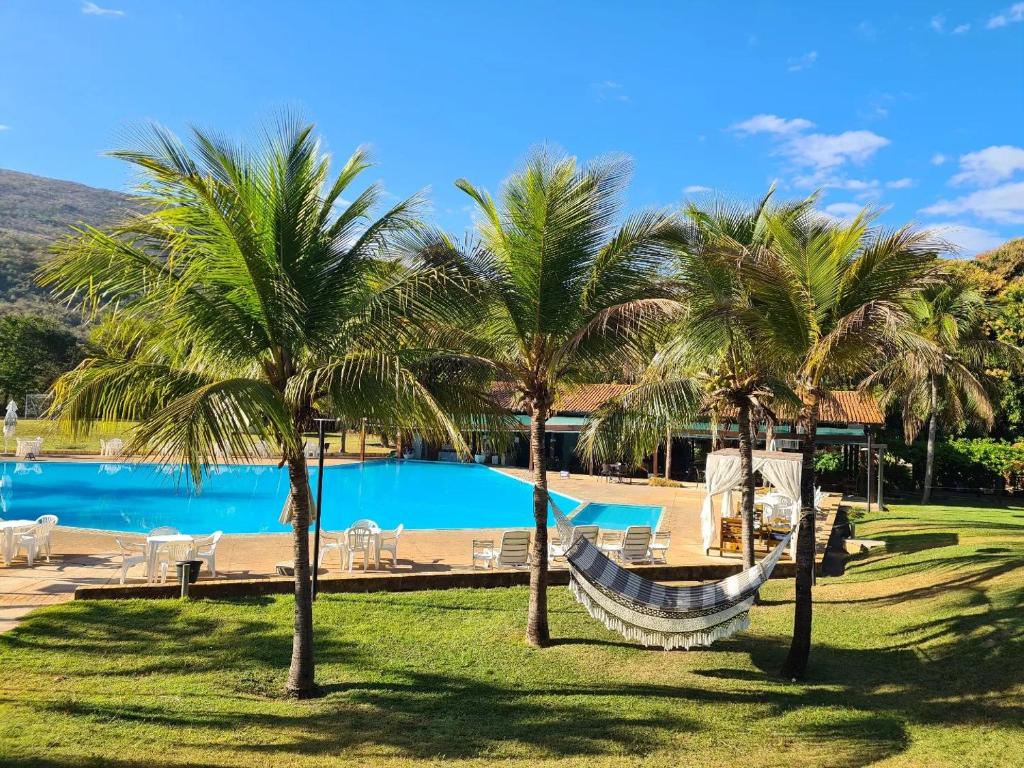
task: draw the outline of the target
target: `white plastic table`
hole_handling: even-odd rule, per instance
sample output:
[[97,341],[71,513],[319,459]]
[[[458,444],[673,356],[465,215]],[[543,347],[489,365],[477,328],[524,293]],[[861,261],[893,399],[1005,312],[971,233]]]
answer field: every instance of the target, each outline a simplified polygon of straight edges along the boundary
[[14,556],[14,539],[15,535],[38,524],[35,520],[10,520],[0,521],[0,534],[2,534],[2,540],[0,550],[4,564],[9,566]]

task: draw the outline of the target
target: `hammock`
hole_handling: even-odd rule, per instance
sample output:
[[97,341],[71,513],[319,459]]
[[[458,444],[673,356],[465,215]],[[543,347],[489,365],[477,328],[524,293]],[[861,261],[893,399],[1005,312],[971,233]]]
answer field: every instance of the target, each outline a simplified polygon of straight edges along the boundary
[[[667,650],[708,645],[749,627],[749,612],[759,588],[769,577],[791,538],[791,532],[783,538],[769,555],[753,567],[715,583],[697,586],[671,587],[648,580],[617,565],[598,548],[583,538],[574,542],[565,555],[569,564],[571,592],[591,616],[630,641],[649,646],[660,646]],[[549,497],[562,541],[572,541],[572,522]]]

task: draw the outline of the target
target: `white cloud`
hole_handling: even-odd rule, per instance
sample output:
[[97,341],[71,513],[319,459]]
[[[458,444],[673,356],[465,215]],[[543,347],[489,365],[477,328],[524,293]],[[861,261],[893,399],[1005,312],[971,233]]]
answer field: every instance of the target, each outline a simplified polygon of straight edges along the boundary
[[1012,23],[1016,23],[1024,21],[1024,2],[1019,2],[1014,4],[1002,13],[994,16],[989,19],[986,26],[989,29],[1004,27]]
[[942,15],[937,15],[932,17],[929,23],[930,28],[934,31],[940,33],[944,32],[946,18]]
[[907,177],[902,178],[886,182],[885,187],[891,189],[903,189],[911,187],[914,185],[914,179]]
[[816,62],[818,55],[817,51],[811,51],[801,56],[787,59],[787,70],[791,72],[798,72],[810,68]]
[[624,86],[619,82],[611,80],[607,80],[599,82],[591,83],[590,87],[593,94],[598,101],[609,101],[630,102],[630,97],[625,91]]
[[684,188],[684,194],[700,194],[710,192],[712,191],[712,188],[706,186],[698,185],[691,185]]
[[958,35],[967,33],[971,28],[971,24],[965,23],[957,26],[952,30],[952,34]]
[[980,252],[992,249],[1002,244],[1007,239],[987,229],[965,225],[954,222],[942,222],[928,226],[929,231],[935,236],[949,243],[959,249],[961,256],[973,256]]
[[944,164],[949,159],[947,155],[940,153],[935,153],[932,157],[930,162],[934,165],[938,166]]
[[109,8],[103,8],[92,2],[87,1],[83,3],[82,9],[82,13],[87,15],[108,16],[124,16],[125,12],[121,10]]
[[933,216],[955,216],[967,214],[983,219],[1008,224],[1024,224],[1024,182],[1016,182],[985,189],[951,200],[941,200],[934,204],[923,209],[923,213]]
[[10,129],[10,126],[5,124],[0,124],[0,131],[6,131]]
[[745,134],[767,133],[772,134],[786,134],[798,132],[814,127],[814,123],[802,118],[796,118],[788,120],[772,114],[759,114],[739,123],[732,125],[730,130]]
[[840,202],[827,205],[823,210],[826,215],[838,221],[852,221],[862,210],[861,206],[855,203],[849,202]]
[[992,185],[1009,178],[1016,172],[1024,169],[1024,148],[1007,145],[991,146],[979,151],[965,154],[960,157],[960,170],[951,180],[952,185],[973,184],[981,186]]
[[836,168],[850,162],[859,164],[866,161],[881,148],[889,144],[889,140],[871,131],[870,130],[845,131],[839,134],[799,134],[787,141],[780,151],[798,165],[815,168],[820,171]]

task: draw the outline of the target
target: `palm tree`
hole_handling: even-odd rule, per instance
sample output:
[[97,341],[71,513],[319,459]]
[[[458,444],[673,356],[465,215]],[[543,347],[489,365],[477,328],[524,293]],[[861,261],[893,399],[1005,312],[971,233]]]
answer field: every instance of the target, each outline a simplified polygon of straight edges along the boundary
[[668,349],[665,360],[680,370],[693,370],[699,366],[705,370],[706,408],[714,414],[736,414],[741,472],[741,515],[743,560],[746,568],[754,565],[754,487],[753,454],[756,423],[753,414],[770,413],[772,400],[777,396],[786,396],[786,387],[773,366],[774,358],[758,342],[772,331],[761,327],[776,322],[770,314],[758,312],[751,300],[748,274],[772,242],[772,233],[766,225],[775,208],[790,215],[802,209],[803,203],[772,205],[773,188],[751,208],[717,202],[703,210],[691,204],[686,212],[690,224],[687,241],[677,254],[678,278],[683,290],[685,308],[673,348]]
[[[40,277],[60,298],[81,299],[87,312],[107,311],[110,327],[99,350],[55,385],[55,411],[66,428],[80,432],[99,419],[139,420],[127,449],[136,455],[186,463],[190,480],[200,485],[206,465],[225,454],[253,455],[257,440],[276,444],[290,481],[295,584],[294,638],[287,693],[303,698],[315,693],[309,551],[311,497],[302,435],[317,412],[381,423],[415,423],[466,448],[450,412],[486,411],[486,404],[458,384],[452,369],[412,343],[417,327],[459,311],[450,291],[434,291],[436,284],[458,282],[435,266],[386,258],[390,242],[414,226],[417,198],[400,202],[378,218],[369,217],[382,192],[373,185],[346,204],[341,197],[369,163],[362,149],[353,154],[333,181],[312,127],[285,117],[255,150],[194,130],[188,146],[159,126],[145,132],[137,148],[112,153],[142,171],[136,211],[109,232],[86,226],[61,243]],[[444,384],[431,389],[422,373],[440,374]]]
[[773,318],[773,322],[753,327],[757,347],[775,359],[775,365],[788,371],[792,388],[801,399],[798,422],[802,428],[802,506],[797,538],[796,591],[793,641],[782,674],[796,680],[804,675],[810,648],[811,602],[815,547],[814,510],[816,431],[820,406],[827,383],[867,374],[884,356],[907,341],[905,330],[909,321],[908,302],[930,279],[929,268],[940,245],[927,233],[905,227],[892,231],[872,230],[868,211],[848,224],[837,223],[806,207],[797,210],[774,212],[767,220],[773,243],[749,274],[753,304],[759,313]]
[[980,290],[961,274],[953,271],[941,282],[930,286],[913,297],[909,304],[912,332],[920,343],[906,349],[865,380],[864,386],[879,385],[883,401],[900,400],[906,443],[913,443],[924,424],[928,423],[925,471],[921,504],[929,503],[932,488],[935,450],[939,428],[954,429],[972,422],[990,431],[994,420],[992,392],[998,381],[990,370],[996,366],[1019,371],[1022,361],[1021,351],[1010,344],[989,338],[985,324],[986,302]]
[[615,226],[630,165],[614,158],[581,167],[573,157],[555,157],[542,149],[530,156],[523,167],[504,182],[498,202],[464,179],[455,183],[476,202],[478,243],[460,246],[441,234],[432,235],[422,247],[432,258],[453,260],[473,285],[477,320],[457,331],[450,329],[448,345],[468,358],[489,365],[496,380],[512,387],[516,398],[530,415],[530,456],[534,482],[533,509],[535,532],[532,545],[527,642],[540,647],[549,641],[547,610],[547,487],[545,446],[546,424],[560,393],[578,383],[627,369],[653,319],[672,306],[657,283],[656,271],[670,256],[670,243],[677,236],[677,220],[663,212],[640,212]]

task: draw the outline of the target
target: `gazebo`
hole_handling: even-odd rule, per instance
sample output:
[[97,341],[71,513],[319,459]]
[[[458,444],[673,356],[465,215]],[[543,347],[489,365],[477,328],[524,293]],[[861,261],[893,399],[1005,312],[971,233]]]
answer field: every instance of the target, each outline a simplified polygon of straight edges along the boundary
[[[711,549],[717,537],[722,513],[731,509],[731,494],[741,483],[741,465],[739,449],[729,448],[711,452],[707,455],[706,468],[706,493],[701,512],[702,541],[705,554]],[[795,504],[792,523],[796,525],[801,496],[802,454],[789,452],[753,450],[753,471],[758,472],[782,494],[794,500]],[[714,507],[714,498],[722,495],[722,501],[717,516]]]

